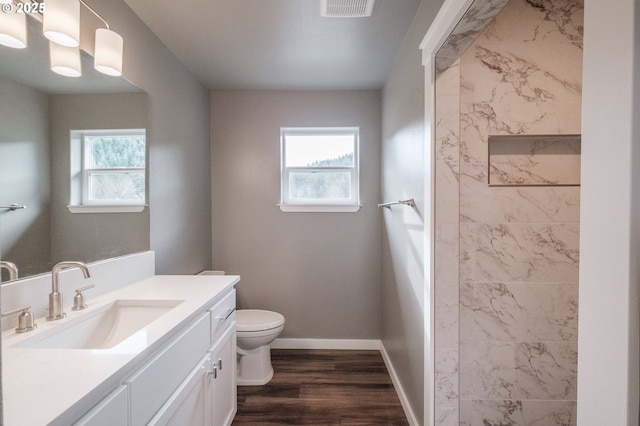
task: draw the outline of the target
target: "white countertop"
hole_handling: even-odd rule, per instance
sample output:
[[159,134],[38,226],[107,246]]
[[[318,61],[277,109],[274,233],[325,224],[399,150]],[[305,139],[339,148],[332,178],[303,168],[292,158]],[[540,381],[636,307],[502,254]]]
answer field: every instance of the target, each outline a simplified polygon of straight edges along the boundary
[[[150,354],[158,349],[177,332],[209,307],[239,281],[239,276],[211,275],[165,276],[151,277],[93,299],[89,291],[84,295],[89,307],[82,311],[73,311],[65,305],[66,318],[56,321],[47,321],[43,318],[36,319],[38,329],[25,333],[5,332],[2,336],[2,373],[4,420],[6,426],[20,426],[54,424],[68,424],[87,411],[136,370]],[[117,299],[172,300],[184,300],[180,304],[127,339],[138,340],[143,333],[147,345],[118,345],[110,349],[52,349],[13,347],[14,345],[99,308]]]

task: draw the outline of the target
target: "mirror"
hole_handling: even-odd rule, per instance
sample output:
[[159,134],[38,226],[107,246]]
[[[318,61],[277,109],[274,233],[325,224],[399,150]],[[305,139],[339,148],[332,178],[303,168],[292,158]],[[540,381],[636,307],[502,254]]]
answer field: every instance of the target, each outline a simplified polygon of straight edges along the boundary
[[[106,76],[93,69],[93,57],[82,51],[82,77],[74,78],[59,76],[49,69],[48,41],[43,37],[41,23],[28,17],[28,47],[24,49],[12,49],[0,45],[0,206],[25,205],[24,209],[0,209],[0,260],[16,264],[20,278],[50,271],[54,264],[63,260],[76,260],[90,262],[149,249],[149,208],[137,213],[71,213],[67,207],[70,203],[71,181],[71,154],[70,131],[92,129],[136,129],[147,128],[148,122],[147,94],[123,78]],[[7,269],[2,267],[1,282],[6,282],[11,278]]]

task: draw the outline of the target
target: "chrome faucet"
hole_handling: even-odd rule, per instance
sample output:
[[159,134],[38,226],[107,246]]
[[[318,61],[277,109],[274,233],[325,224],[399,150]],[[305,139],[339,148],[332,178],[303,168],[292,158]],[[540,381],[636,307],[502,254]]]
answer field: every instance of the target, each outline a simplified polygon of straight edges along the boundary
[[59,292],[59,272],[64,269],[75,268],[79,268],[83,273],[85,279],[90,278],[90,273],[87,267],[84,263],[75,261],[64,261],[56,264],[52,270],[52,291],[49,295],[49,314],[46,318],[46,320],[51,321],[64,318],[65,315],[63,311],[62,300],[62,293]]
[[9,280],[14,280],[18,278],[18,270],[17,266],[13,263],[8,261],[0,261],[0,269],[4,268],[8,270],[9,276]]

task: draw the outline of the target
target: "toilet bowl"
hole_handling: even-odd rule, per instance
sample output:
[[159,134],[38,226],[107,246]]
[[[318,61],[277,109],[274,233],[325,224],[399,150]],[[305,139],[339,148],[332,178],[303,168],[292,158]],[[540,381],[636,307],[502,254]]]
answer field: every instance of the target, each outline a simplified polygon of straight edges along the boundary
[[238,371],[237,378],[237,385],[243,386],[258,385],[263,385],[269,382],[273,376],[273,369],[271,364],[270,345],[283,330],[285,319],[281,314],[272,311],[248,309],[236,310],[237,348],[238,360],[237,367]]

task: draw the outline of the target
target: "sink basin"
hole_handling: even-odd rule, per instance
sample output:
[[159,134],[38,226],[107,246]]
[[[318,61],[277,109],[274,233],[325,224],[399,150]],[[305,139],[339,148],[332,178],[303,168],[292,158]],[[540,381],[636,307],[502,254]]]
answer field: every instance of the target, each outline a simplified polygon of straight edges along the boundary
[[72,319],[49,330],[18,343],[12,347],[44,348],[69,349],[110,349],[127,339],[183,302],[182,300],[126,300],[122,299],[113,302],[77,318]]

